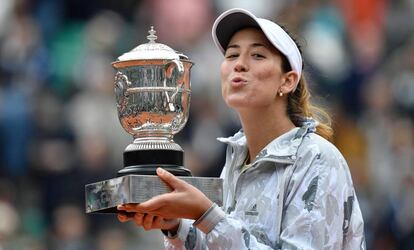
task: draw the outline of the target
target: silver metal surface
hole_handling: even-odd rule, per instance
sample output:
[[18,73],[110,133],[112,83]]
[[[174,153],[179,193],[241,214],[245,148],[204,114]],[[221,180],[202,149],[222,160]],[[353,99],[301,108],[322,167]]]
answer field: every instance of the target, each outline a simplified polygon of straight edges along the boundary
[[151,28],[147,37],[148,43],[141,44],[132,50],[118,57],[118,61],[142,60],[146,60],[161,59],[170,60],[179,59],[179,54],[167,45],[156,42],[157,37],[153,25]]
[[[86,212],[89,213],[116,213],[116,206],[119,205],[129,203],[141,203],[157,195],[163,194],[171,191],[169,187],[157,176],[141,175],[128,175],[119,177],[95,183],[89,184],[85,186]],[[211,200],[220,206],[223,204],[223,180],[219,178],[203,177],[177,177],[194,186],[201,191]]]
[[[183,151],[181,147],[173,141],[173,136],[183,128],[187,121],[189,113],[191,92],[190,71],[193,64],[186,56],[175,51],[166,45],[155,42],[155,31],[152,26],[148,38],[149,42],[141,45],[122,55],[112,65],[117,70],[114,89],[117,103],[118,117],[123,128],[134,137],[134,141],[126,147],[124,155],[125,160],[125,153],[134,153],[145,150],[151,152],[164,150]],[[127,175],[120,177],[85,185],[86,213],[116,213],[116,205],[128,203],[140,203],[153,197],[171,191],[157,176],[147,175]],[[223,184],[221,179],[217,178],[195,177],[179,177],[196,187],[214,202],[221,206],[223,202]],[[127,165],[123,170],[131,166]]]
[[124,129],[134,137],[134,142],[127,146],[126,150],[138,150],[165,149],[182,150],[180,146],[173,141],[173,135],[179,132],[184,126],[188,119],[191,93],[190,70],[193,64],[185,55],[178,53],[166,45],[155,42],[155,30],[151,27],[148,43],[142,44],[131,51],[126,53],[119,57],[117,61],[111,64],[117,71],[115,78],[115,93],[117,102],[118,116],[121,124]]

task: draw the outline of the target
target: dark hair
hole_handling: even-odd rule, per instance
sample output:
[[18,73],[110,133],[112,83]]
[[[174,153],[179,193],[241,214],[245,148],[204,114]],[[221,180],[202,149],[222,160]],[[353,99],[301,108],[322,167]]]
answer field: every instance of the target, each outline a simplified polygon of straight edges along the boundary
[[[288,103],[287,112],[292,122],[298,127],[302,126],[303,121],[308,117],[312,117],[314,119],[318,122],[315,132],[326,139],[331,140],[333,135],[333,130],[331,127],[331,119],[328,113],[321,108],[312,104],[310,98],[311,98],[311,94],[309,90],[308,84],[304,77],[302,72],[302,74],[296,89],[294,92],[289,93],[288,98]],[[288,72],[292,70],[291,66],[285,55],[281,54],[282,56],[282,68],[283,72]],[[292,38],[298,47],[301,54],[302,54],[301,48],[298,43],[287,30],[283,25],[282,27]],[[304,64],[302,62],[302,69],[304,68]]]

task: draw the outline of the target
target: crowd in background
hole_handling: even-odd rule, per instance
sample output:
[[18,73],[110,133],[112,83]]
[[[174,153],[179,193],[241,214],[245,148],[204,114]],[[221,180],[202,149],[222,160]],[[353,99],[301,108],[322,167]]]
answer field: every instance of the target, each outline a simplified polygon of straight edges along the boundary
[[1,0],[0,5],[0,250],[41,250],[46,249],[65,250],[162,249],[162,235],[159,231],[145,232],[132,225],[119,223],[114,215],[85,215],[84,185],[113,177],[122,166],[122,152],[133,139],[123,129],[118,120],[113,89],[115,71],[110,64],[120,55],[147,41],[149,26],[154,25],[159,41],[185,54],[195,63],[191,73],[192,93],[190,116],[186,126],[174,139],[185,149],[185,164],[196,176],[218,176],[224,163],[224,146],[216,141],[217,137],[229,136],[241,128],[234,113],[226,107],[221,97],[219,69],[222,56],[214,46],[210,33],[213,21],[218,14],[231,7],[245,7],[260,16],[269,18],[285,25],[301,44],[305,60],[305,73],[311,85],[313,101],[325,107],[332,116],[335,135],[333,142],[342,152],[349,164],[365,221],[367,249],[414,249],[414,0],[408,0],[233,0],[229,1],[209,0],[119,0]]

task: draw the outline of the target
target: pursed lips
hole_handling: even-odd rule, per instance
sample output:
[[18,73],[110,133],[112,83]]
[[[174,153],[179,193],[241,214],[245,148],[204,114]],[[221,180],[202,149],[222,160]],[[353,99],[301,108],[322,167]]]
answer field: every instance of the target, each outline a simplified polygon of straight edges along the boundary
[[234,77],[233,79],[232,77],[231,83],[232,87],[240,87],[247,84],[247,80],[245,78],[241,77]]

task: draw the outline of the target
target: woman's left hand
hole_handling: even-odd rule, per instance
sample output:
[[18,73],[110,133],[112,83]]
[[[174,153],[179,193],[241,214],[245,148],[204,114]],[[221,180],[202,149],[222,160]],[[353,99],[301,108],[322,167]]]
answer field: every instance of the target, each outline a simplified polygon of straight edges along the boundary
[[122,212],[118,212],[118,220],[121,222],[126,222],[132,220],[137,226],[141,226],[146,230],[159,229],[164,230],[177,231],[180,222],[179,219],[165,219],[161,217],[157,216],[154,216],[150,214],[145,214],[139,213],[127,214]]
[[160,217],[168,220],[171,219],[178,219],[183,218],[196,220],[208,210],[212,206],[213,202],[206,197],[202,192],[193,186],[169,173],[161,168],[157,168],[157,174],[161,180],[167,184],[172,189],[171,193],[167,193],[156,196],[145,202],[137,204],[133,203],[121,205],[117,207],[120,212],[124,211],[127,212],[140,214],[145,214],[156,217]]

